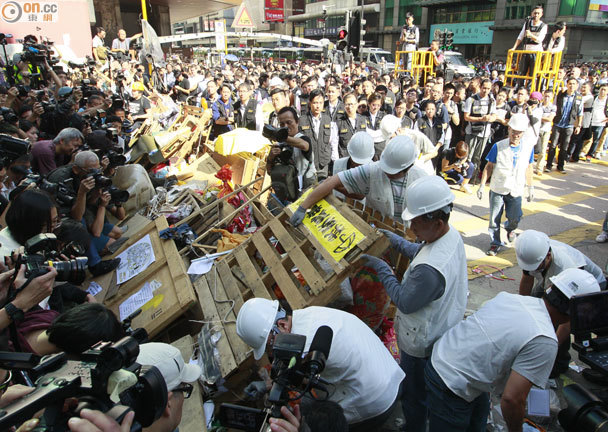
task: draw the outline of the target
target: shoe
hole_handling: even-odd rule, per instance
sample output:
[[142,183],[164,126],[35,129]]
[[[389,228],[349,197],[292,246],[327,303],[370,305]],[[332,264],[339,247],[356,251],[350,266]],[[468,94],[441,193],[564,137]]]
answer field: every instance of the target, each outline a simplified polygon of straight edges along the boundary
[[121,230],[122,234],[125,234],[128,230],[129,226],[128,228],[128,225],[123,225],[125,226],[119,227]]
[[550,168],[544,168],[543,172],[545,173],[549,173],[553,170]]
[[101,261],[93,266],[89,266],[89,270],[93,276],[99,276],[110,272],[114,270],[119,266],[121,260],[120,258],[110,259],[112,260]]
[[514,231],[508,231],[507,234],[507,238],[510,243],[513,243],[515,240],[517,235],[516,234]]
[[472,194],[472,190],[470,186],[467,184],[463,185],[462,184],[459,190],[461,190],[460,191],[468,194]]
[[608,232],[604,231],[603,231],[595,238],[596,242],[600,243],[604,243],[608,241]]
[[567,174],[566,170],[564,169],[558,169],[557,171],[561,174]]
[[592,160],[591,156],[586,156],[585,161],[589,163],[590,161],[591,163],[591,158]]
[[486,255],[491,256],[496,256],[499,250],[500,250],[500,246],[498,245],[491,245],[490,249],[486,252]]
[[109,254],[113,254],[130,238],[125,236],[118,239],[109,246],[107,247]]

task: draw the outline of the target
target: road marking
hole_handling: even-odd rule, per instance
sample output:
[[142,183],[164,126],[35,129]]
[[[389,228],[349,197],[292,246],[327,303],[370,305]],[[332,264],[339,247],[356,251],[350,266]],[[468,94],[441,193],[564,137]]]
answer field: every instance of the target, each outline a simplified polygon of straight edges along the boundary
[[[541,201],[529,203],[523,202],[523,215],[526,216],[544,212],[552,213],[557,209],[564,206],[580,202],[590,198],[597,197],[608,194],[608,185],[600,186],[571,193]],[[463,233],[469,233],[480,230],[480,225],[481,219],[487,222],[489,217],[489,213],[479,217],[469,217],[465,219],[450,223],[454,228]],[[484,224],[483,229],[488,228]]]
[[[486,270],[482,268],[485,273],[473,273],[473,267],[487,265],[502,270],[517,265],[517,262],[514,247],[509,247],[500,252],[495,256],[487,256],[467,263],[468,279],[472,280],[485,275]],[[602,226],[604,218],[560,233],[550,237],[553,239],[571,245],[578,243],[584,240],[594,239],[598,232],[598,228]],[[499,276],[499,270],[493,271]]]

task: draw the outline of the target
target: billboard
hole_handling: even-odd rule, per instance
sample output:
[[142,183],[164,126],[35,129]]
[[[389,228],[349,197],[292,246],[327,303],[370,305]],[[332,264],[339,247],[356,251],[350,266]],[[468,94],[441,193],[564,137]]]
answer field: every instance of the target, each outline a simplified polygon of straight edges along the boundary
[[284,21],[284,0],[265,0],[265,21]]
[[590,0],[589,9],[590,10],[595,11],[608,12],[608,0]]
[[488,28],[494,25],[494,21],[486,21],[484,22],[476,22],[436,24],[432,25],[430,29],[429,44],[432,39],[436,29],[442,30],[442,31],[446,29],[454,33],[453,43],[456,45],[461,44],[491,44],[493,37],[493,31]]

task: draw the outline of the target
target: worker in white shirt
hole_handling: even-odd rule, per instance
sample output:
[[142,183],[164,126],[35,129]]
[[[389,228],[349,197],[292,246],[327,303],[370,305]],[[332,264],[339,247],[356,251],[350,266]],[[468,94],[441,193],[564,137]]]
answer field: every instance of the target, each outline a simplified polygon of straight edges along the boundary
[[565,34],[567,26],[565,21],[560,21],[555,24],[555,28],[553,32],[550,40],[547,46],[547,51],[554,53],[563,52],[565,45]]
[[397,307],[396,328],[398,343],[401,355],[401,365],[406,375],[402,400],[406,432],[422,432],[426,430],[427,413],[425,398],[424,368],[431,353],[433,344],[442,334],[462,320],[466,307],[468,287],[466,257],[463,241],[459,232],[448,223],[455,198],[448,185],[441,177],[432,175],[419,178],[406,189],[407,208],[403,211],[403,220],[407,221],[420,243],[413,243],[390,231],[382,230],[389,238],[393,249],[412,260],[401,283],[386,262],[380,258],[364,255],[368,266],[374,269],[387,292]]
[[[372,162],[374,154],[374,140],[367,132],[359,131],[354,134],[348,143],[347,148],[348,156],[339,159],[334,162],[332,175],[336,175],[341,172],[358,167],[362,165],[366,165]],[[342,199],[346,198],[341,192],[334,190],[334,195]]]
[[309,351],[313,339],[320,326],[329,326],[333,332],[329,353],[321,377],[329,382],[329,399],[341,405],[349,425],[349,432],[366,432],[380,429],[383,423],[389,418],[397,404],[399,390],[404,373],[382,342],[371,329],[354,315],[335,309],[323,307],[310,307],[294,311],[290,316],[279,306],[279,302],[261,298],[254,298],[247,301],[238,312],[236,330],[243,341],[253,348],[254,357],[257,361],[266,353],[271,354],[275,336],[281,333],[292,333],[306,336],[305,352]]
[[554,328],[569,321],[569,305],[572,297],[600,291],[595,278],[584,270],[569,269],[551,278],[551,285],[543,295],[542,299],[501,292],[493,299],[487,302],[476,312],[446,332],[434,345],[431,360],[427,364],[425,372],[430,432],[485,431],[490,407],[489,393],[501,394],[500,408],[509,431],[521,431],[525,413],[526,400],[532,385],[546,388],[554,356],[557,350],[557,340]]
[[[538,4],[531,10],[531,16],[527,18],[518,37],[511,50],[516,50],[521,44],[523,50],[530,51],[543,51],[543,42],[546,36],[548,27],[541,19],[544,11],[543,5]],[[520,75],[525,76],[532,76],[536,57],[536,54],[523,54],[520,61],[519,68]],[[525,80],[521,79],[520,84],[522,86]]]

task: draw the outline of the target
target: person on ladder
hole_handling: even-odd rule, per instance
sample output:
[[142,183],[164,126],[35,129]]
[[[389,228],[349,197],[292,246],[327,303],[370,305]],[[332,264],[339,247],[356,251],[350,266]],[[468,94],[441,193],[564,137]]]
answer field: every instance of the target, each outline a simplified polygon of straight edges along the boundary
[[[410,12],[406,12],[406,22],[402,29],[401,35],[398,44],[400,44],[402,51],[416,51],[418,46],[420,37],[419,33],[419,29],[414,23],[414,15]],[[407,65],[406,69],[411,71],[412,68],[413,54],[406,54],[407,60],[402,60],[402,65],[405,64]]]
[[[542,5],[536,5],[531,12],[531,16],[527,18],[517,39],[512,49],[515,50],[521,45],[523,45],[523,50],[530,51],[543,51],[543,42],[546,36],[548,27],[541,19],[544,11]],[[534,72],[534,67],[536,59],[536,54],[524,54],[520,57],[519,66],[519,75],[526,76],[532,76]],[[517,80],[520,86],[526,85],[524,79]]]

